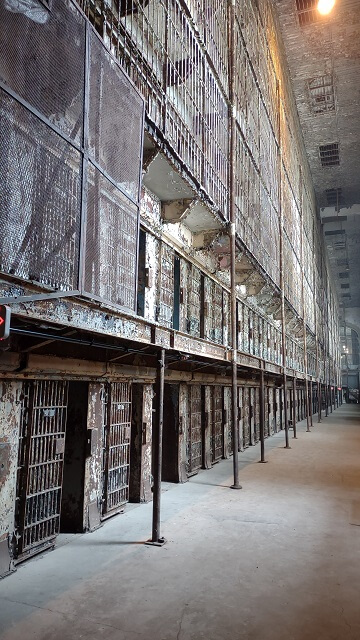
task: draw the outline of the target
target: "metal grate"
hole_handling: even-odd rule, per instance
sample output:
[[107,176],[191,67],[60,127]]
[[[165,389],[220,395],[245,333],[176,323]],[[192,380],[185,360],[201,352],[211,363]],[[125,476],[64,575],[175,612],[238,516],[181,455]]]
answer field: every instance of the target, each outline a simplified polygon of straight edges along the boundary
[[174,297],[174,252],[172,248],[165,243],[161,243],[160,258],[160,270],[159,279],[160,285],[158,291],[158,308],[156,320],[163,325],[168,327],[172,327],[173,319]]
[[0,89],[0,169],[2,177],[0,181],[0,222],[2,231],[0,239],[0,269],[8,273],[52,287],[67,290],[76,288],[78,277],[78,258],[80,227],[80,176],[81,158],[77,151],[16,101]]
[[[138,207],[141,171],[144,104],[142,99],[130,80],[105,48],[72,0],[53,2],[45,23],[39,24],[27,13],[13,13],[1,2],[0,65],[0,159],[0,224],[3,232],[0,239],[0,271],[55,289],[76,290],[123,308],[135,310],[138,221]],[[89,133],[83,123],[89,123]]]
[[48,546],[52,546],[60,527],[60,513],[67,407],[68,382],[63,381],[24,382],[24,386],[20,435],[17,484],[16,531],[17,541],[16,558],[20,560],[34,554]]
[[344,203],[343,202],[342,188],[333,188],[325,190],[326,200],[327,198],[327,204],[330,206],[337,206]]
[[221,386],[217,385],[210,388],[210,392],[212,395],[212,413],[211,436],[211,454],[213,463],[218,461],[223,457],[224,441],[223,414],[223,391]]
[[104,452],[103,461],[103,508],[102,513],[104,517],[111,515],[120,509],[129,499],[130,444],[131,422],[131,384],[127,382],[117,383],[113,382],[107,385],[104,397],[104,411],[105,421],[103,431]]
[[189,268],[187,284],[187,332],[194,336],[200,336],[200,315],[201,311],[199,302],[201,298],[201,273],[199,269],[192,264],[189,264]]
[[84,287],[86,292],[104,300],[110,301],[118,306],[128,309],[135,309],[137,249],[137,239],[138,217],[137,207],[129,200],[91,164],[89,164],[88,179],[88,198],[86,240],[85,277]]
[[322,167],[340,165],[339,152],[339,143],[330,143],[332,144],[323,145],[319,147],[319,150],[321,163]]
[[312,111],[316,114],[326,113],[335,109],[335,105],[333,81],[333,78],[331,74],[322,76],[308,80],[308,86]]
[[190,475],[197,472],[202,466],[202,400],[201,385],[191,385],[188,390],[188,407],[189,409],[187,419],[187,431],[186,452],[187,456],[186,465],[187,474]]
[[10,12],[6,7],[6,3],[0,3],[0,77],[9,87],[46,117],[64,133],[77,142],[81,143],[83,126],[84,74],[85,38],[85,21],[75,6],[70,2],[54,2],[46,24],[38,24],[24,15]]
[[137,204],[139,193],[139,168],[141,164],[142,150],[142,134],[143,102],[140,96],[134,90],[129,80],[106,51],[103,45],[93,32],[91,38],[90,93],[89,126],[89,149],[92,156],[110,176],[121,190]]
[[296,0],[296,6],[298,17],[299,23],[301,27],[308,25],[318,22],[320,15],[316,8],[317,0]]

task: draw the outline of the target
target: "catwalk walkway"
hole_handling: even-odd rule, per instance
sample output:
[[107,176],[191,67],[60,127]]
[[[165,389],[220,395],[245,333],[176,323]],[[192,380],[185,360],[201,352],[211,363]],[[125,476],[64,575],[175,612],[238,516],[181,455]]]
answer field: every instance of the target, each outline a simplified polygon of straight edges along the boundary
[[95,533],[61,538],[60,547],[21,566],[16,573],[0,582],[0,638],[5,640],[70,640],[83,638],[97,640],[360,640],[360,406],[344,405],[307,433],[303,422],[298,427],[298,440],[291,439],[291,450],[284,450],[284,435],[280,433],[266,442],[268,464],[258,464],[259,446],[253,447],[240,455],[242,491],[231,491],[232,460],[223,461],[211,470],[202,472],[185,485],[165,485],[162,497],[162,531],[168,542],[162,549],[143,545],[151,530],[151,505],[129,506],[125,514],[111,520]]

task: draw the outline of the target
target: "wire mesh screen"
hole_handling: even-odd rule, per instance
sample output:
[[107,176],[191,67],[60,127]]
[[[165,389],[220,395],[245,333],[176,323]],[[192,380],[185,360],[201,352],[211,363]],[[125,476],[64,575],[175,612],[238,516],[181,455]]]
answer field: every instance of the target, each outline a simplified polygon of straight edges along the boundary
[[[76,290],[131,310],[135,308],[135,279],[137,259],[138,209],[141,166],[144,104],[142,98],[72,0],[52,2],[50,10],[45,12],[42,24],[37,23],[32,13],[13,13],[5,2],[0,5],[0,170],[0,222],[2,230],[0,241],[0,269],[9,274],[58,290]],[[84,248],[85,261],[79,259]]]
[[93,165],[89,163],[88,180],[88,197],[86,243],[85,272],[85,291],[122,307],[133,309],[135,302],[137,245],[137,207],[129,200],[106,178]]
[[0,270],[28,280],[34,280],[48,286],[65,290],[76,288],[78,276],[78,259],[80,224],[80,179],[81,157],[79,152],[5,92],[0,89],[0,223],[2,231],[0,238]]
[[39,24],[27,16],[7,10],[6,3],[0,2],[0,78],[20,96],[45,116],[63,132],[80,144],[81,140],[83,123],[84,78],[85,22],[77,8],[68,0],[53,3],[45,24]]
[[122,190],[137,203],[139,191],[139,162],[142,152],[142,131],[138,124],[142,122],[143,104],[142,99],[134,90],[128,79],[106,50],[94,33],[92,33],[91,42],[90,87],[89,138],[90,153]]

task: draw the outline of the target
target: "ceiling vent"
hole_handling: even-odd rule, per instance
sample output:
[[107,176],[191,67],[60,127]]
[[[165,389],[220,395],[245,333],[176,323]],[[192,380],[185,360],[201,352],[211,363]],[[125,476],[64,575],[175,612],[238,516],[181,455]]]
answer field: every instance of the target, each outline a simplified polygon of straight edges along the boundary
[[296,5],[299,22],[300,26],[304,26],[312,24],[319,21],[319,14],[316,8],[317,0],[296,0]]
[[341,289],[349,289],[350,287],[350,285],[348,284],[341,284]]
[[344,279],[349,277],[349,272],[339,272],[338,275],[340,279]]
[[326,113],[335,109],[333,81],[332,75],[326,75],[308,80],[308,86],[310,98],[310,102],[313,113],[318,114]]
[[326,189],[325,192],[328,206],[336,206],[344,203],[343,202],[342,188],[332,188],[330,189]]
[[321,164],[324,167],[331,166],[335,166],[340,164],[339,155],[339,147],[338,142],[320,146],[319,148]]

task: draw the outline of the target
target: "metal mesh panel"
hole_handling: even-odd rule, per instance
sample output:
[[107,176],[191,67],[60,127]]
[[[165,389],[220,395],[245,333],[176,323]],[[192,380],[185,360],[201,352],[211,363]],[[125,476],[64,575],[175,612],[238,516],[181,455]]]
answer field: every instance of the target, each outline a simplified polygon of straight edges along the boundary
[[174,293],[174,252],[172,248],[166,244],[162,243],[159,257],[160,263],[160,269],[159,280],[160,284],[158,294],[158,298],[157,321],[161,324],[168,327],[172,327],[173,319]]
[[96,160],[124,192],[137,202],[139,193],[139,168],[141,164],[142,148],[142,126],[143,103],[141,98],[133,88],[130,81],[112,59],[93,32],[91,38],[89,137],[90,152]]
[[137,243],[138,213],[137,208],[108,180],[95,168],[90,163],[88,175],[88,199],[85,268],[85,291],[122,307],[133,310],[135,306]]
[[0,169],[2,177],[0,181],[0,222],[2,231],[0,239],[1,270],[29,280],[33,280],[52,287],[67,290],[76,288],[78,276],[78,253],[80,226],[80,179],[81,157],[76,150],[7,94],[0,89]]
[[201,298],[201,273],[199,269],[192,264],[189,264],[189,270],[187,286],[188,297],[187,312],[187,332],[194,336],[200,336],[200,315],[201,311],[199,302]]
[[0,78],[18,94],[55,124],[66,134],[78,142],[81,142],[84,92],[84,61],[85,27],[84,20],[79,12],[69,0],[61,2],[53,2],[45,24],[38,24],[26,16],[8,11],[4,2],[0,3]]

